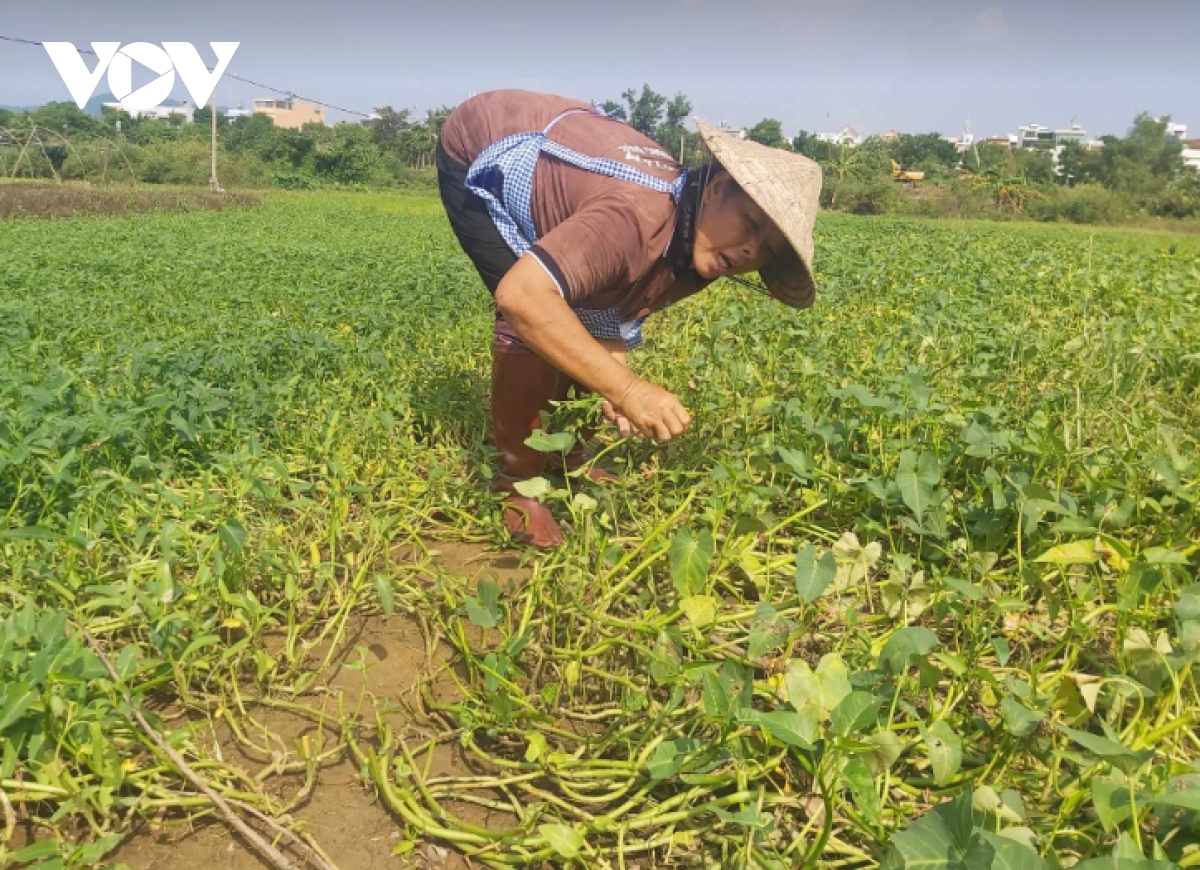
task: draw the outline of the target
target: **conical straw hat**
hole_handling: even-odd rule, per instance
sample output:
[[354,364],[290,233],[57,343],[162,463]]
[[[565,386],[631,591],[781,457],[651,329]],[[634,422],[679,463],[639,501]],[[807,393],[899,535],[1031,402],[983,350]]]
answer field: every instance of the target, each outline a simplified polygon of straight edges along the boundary
[[822,170],[817,163],[799,154],[741,139],[715,128],[695,118],[702,141],[714,157],[778,227],[789,242],[792,249],[777,256],[759,270],[759,274],[772,296],[793,307],[805,309],[815,302],[816,287],[812,272],[813,230],[822,184]]

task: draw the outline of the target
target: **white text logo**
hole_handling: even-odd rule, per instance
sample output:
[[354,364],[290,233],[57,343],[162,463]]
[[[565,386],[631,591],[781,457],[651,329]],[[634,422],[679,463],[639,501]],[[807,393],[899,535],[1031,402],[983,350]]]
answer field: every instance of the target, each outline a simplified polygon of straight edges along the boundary
[[[46,49],[79,108],[83,109],[95,90],[101,77],[107,68],[109,88],[122,106],[131,111],[144,111],[159,105],[168,98],[174,86],[176,70],[197,106],[204,106],[240,43],[234,42],[209,42],[217,57],[217,66],[210,72],[191,43],[182,42],[164,42],[161,47],[152,43],[136,42],[122,46],[117,42],[92,42],[92,47],[98,58],[95,68],[89,71],[77,49],[70,42],[44,42]],[[134,91],[132,85],[132,64],[135,60],[155,73],[158,77]]]

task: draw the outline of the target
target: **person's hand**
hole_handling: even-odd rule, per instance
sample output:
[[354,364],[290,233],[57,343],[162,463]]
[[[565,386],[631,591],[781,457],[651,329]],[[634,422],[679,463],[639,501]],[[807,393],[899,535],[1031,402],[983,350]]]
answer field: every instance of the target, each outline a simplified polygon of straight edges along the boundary
[[638,434],[628,419],[624,416],[617,412],[613,405],[610,401],[605,400],[602,406],[602,410],[605,418],[617,426],[619,433],[622,438],[627,438],[634,434]]
[[647,381],[635,377],[616,402],[611,403],[614,416],[609,418],[620,424],[615,418],[622,417],[638,432],[651,437],[660,442],[666,442],[682,434],[689,427],[691,420],[689,413],[673,394]]

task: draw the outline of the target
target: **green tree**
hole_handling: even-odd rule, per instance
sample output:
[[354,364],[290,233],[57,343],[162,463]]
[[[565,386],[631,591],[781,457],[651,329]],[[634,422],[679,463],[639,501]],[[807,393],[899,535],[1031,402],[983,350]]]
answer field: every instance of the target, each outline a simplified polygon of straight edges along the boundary
[[611,100],[606,100],[602,103],[598,107],[607,114],[623,121],[628,120],[628,115],[624,107],[620,104]]
[[43,127],[65,136],[84,134],[96,135],[103,133],[103,125],[97,118],[84,112],[71,102],[53,102],[44,105],[29,113],[30,122],[39,127]]
[[927,133],[923,134],[904,134],[888,143],[889,156],[894,159],[906,170],[924,170],[932,174],[944,175],[959,165],[960,157],[956,144],[946,141],[939,133]]
[[[198,138],[207,138],[210,136],[211,124],[211,112],[212,110],[210,106],[204,106],[195,109],[193,117],[193,123],[190,131],[184,132],[190,132]],[[222,114],[218,110],[217,121],[219,130],[223,128],[226,123],[226,116]]]
[[328,148],[317,151],[314,155],[314,167],[317,173],[344,184],[363,183],[369,180],[379,160],[379,152],[372,139],[371,131],[357,124],[342,122],[333,127],[333,142]]
[[781,121],[773,118],[764,118],[746,131],[747,138],[755,142],[777,148],[789,149],[789,142],[783,134]]
[[810,158],[810,159],[817,160],[825,156],[821,147],[823,143],[818,140],[816,134],[801,130],[792,140],[792,149],[798,153]]
[[1067,141],[1058,156],[1057,182],[1069,186],[1074,186],[1078,184],[1099,181],[1101,177],[1100,152],[1089,149],[1076,141]]
[[820,162],[828,183],[823,187],[822,196],[828,198],[828,205],[835,207],[838,203],[838,190],[849,182],[864,179],[870,175],[870,153],[860,148],[829,143],[821,143],[829,146],[824,157]]
[[665,96],[652,90],[648,84],[644,84],[640,93],[631,88],[623,92],[622,96],[628,106],[628,123],[635,129],[647,136],[654,137],[662,121],[667,100]]
[[375,113],[378,117],[372,119],[367,123],[372,131],[374,142],[381,148],[394,151],[399,150],[403,135],[412,125],[410,118],[412,110],[404,109],[397,111],[389,105],[375,108]]
[[997,168],[1004,172],[1014,172],[1016,165],[1011,149],[996,143],[984,142],[975,144],[968,151],[963,159],[964,166],[972,173],[977,174],[992,168]]
[[1186,169],[1182,160],[1182,143],[1165,133],[1169,118],[1155,119],[1147,113],[1141,113],[1135,119],[1132,127],[1124,138],[1108,136],[1103,138],[1104,146],[1099,155],[1097,170],[1102,183],[1108,187],[1133,193],[1148,194],[1159,192]]
[[692,104],[683,93],[677,93],[666,105],[666,117],[655,133],[654,138],[671,154],[678,157],[685,149],[688,134],[685,125],[686,121],[692,110]]
[[1051,152],[1039,149],[1021,149],[1014,152],[1016,167],[1016,174],[1024,178],[1027,183],[1036,184],[1049,184],[1055,182],[1057,178],[1054,169],[1054,160]]

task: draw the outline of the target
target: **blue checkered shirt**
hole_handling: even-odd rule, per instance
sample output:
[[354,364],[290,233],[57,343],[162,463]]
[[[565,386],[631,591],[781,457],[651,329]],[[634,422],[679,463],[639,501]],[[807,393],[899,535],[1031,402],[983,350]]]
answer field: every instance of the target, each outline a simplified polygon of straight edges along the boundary
[[[548,133],[559,120],[568,115],[588,111],[583,109],[571,109],[558,116],[542,131],[510,135],[494,143],[481,152],[468,170],[465,186],[483,200],[494,223],[510,249],[519,257],[528,252],[538,238],[531,208],[534,174],[539,156],[544,153],[587,171],[638,184],[669,195],[678,203],[685,183],[686,173],[669,182],[643,172],[620,161],[584,155],[548,138]],[[591,336],[600,339],[622,339],[630,350],[642,344],[641,327],[645,317],[623,322],[618,308],[590,309],[571,307]]]

